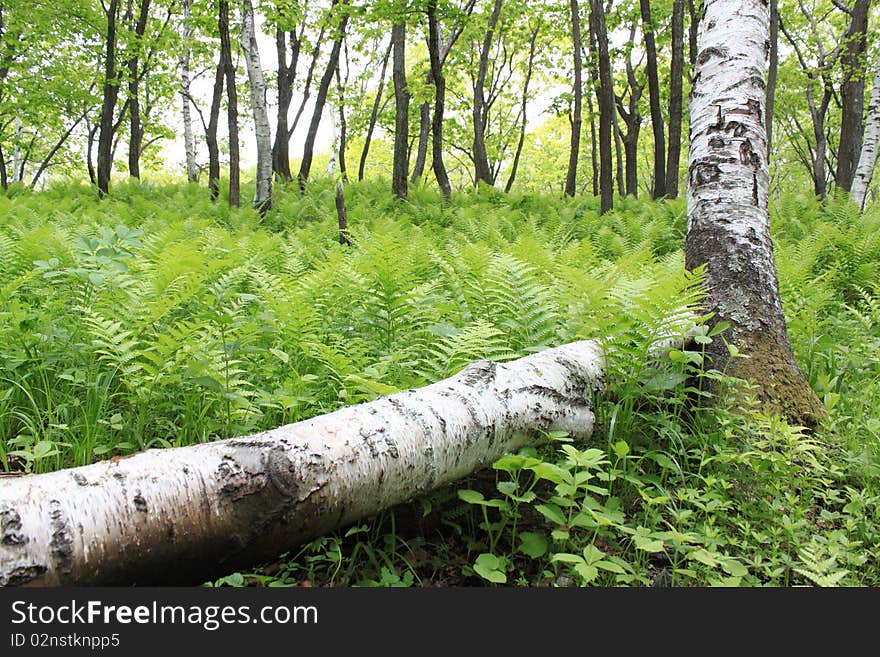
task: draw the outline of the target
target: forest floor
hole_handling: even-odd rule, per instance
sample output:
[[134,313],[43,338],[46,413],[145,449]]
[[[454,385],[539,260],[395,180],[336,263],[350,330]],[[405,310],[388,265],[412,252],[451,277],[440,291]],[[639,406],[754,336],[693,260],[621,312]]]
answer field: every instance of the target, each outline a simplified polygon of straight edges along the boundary
[[0,471],[45,472],[149,448],[177,446],[259,431],[444,378],[478,357],[504,360],[577,339],[597,337],[613,347],[606,394],[596,401],[597,426],[590,444],[577,444],[564,434],[539,436],[536,445],[500,459],[490,470],[280,555],[277,561],[225,576],[212,585],[309,586],[593,585],[880,586],[880,210],[859,213],[846,199],[814,200],[785,195],[770,207],[781,291],[797,361],[831,414],[828,425],[813,434],[764,412],[749,400],[747,383],[732,380],[703,361],[703,345],[724,335],[703,326],[694,343],[658,362],[648,357],[671,312],[699,303],[702,275],[683,271],[684,202],[619,199],[613,213],[599,217],[595,199],[485,192],[456,193],[449,204],[431,190],[414,188],[408,202],[397,202],[377,183],[352,184],[345,188],[353,245],[345,248],[337,241],[333,187],[318,181],[305,196],[282,188],[268,216],[211,203],[197,187],[118,185],[111,198],[99,203],[88,188],[70,185],[0,197]]

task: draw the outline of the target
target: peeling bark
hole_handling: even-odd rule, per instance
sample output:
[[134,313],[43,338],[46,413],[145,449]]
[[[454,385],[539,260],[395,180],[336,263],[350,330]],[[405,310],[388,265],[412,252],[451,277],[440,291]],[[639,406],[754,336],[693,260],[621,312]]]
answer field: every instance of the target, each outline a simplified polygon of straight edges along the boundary
[[477,361],[447,380],[254,435],[187,447],[147,451],[133,456],[47,474],[5,478],[0,483],[0,585],[195,584],[218,574],[274,556],[286,549],[464,476],[533,440],[537,430],[562,430],[582,438],[590,437],[594,421],[591,399],[602,386],[603,354],[596,342],[576,342],[509,362]]
[[690,107],[690,142],[686,252],[686,267],[690,270],[706,264],[708,277],[707,309],[715,314],[712,322],[727,321],[731,326],[724,339],[751,357],[747,359],[730,359],[725,341],[713,341],[709,348],[713,367],[756,382],[759,398],[801,425],[815,426],[826,413],[796,365],[787,333],[774,262],[769,227],[768,204],[769,175],[765,123],[767,38],[769,33],[769,6],[762,0],[707,0],[699,34],[699,51]]

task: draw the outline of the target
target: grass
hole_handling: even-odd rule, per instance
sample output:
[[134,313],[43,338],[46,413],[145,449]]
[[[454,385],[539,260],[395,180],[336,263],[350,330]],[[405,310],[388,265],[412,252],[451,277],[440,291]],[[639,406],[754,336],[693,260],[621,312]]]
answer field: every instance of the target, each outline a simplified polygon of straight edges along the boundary
[[707,402],[693,376],[736,384],[702,365],[700,345],[657,363],[647,356],[671,312],[700,299],[700,276],[683,272],[684,203],[621,200],[613,214],[599,218],[594,198],[561,200],[544,196],[459,193],[448,204],[432,191],[416,187],[407,203],[396,202],[376,183],[350,185],[346,190],[354,247],[336,243],[333,189],[319,182],[304,196],[282,189],[268,217],[209,203],[203,190],[187,186],[119,185],[111,199],[98,203],[88,188],[67,186],[0,199],[0,468],[42,473],[151,447],[184,445],[258,431],[445,377],[475,358],[506,359],[579,338],[598,337],[613,345],[609,395],[599,401],[594,442],[578,446],[559,434],[496,463],[495,469],[279,556],[277,562],[230,575],[215,584],[400,586],[458,584],[557,585],[877,585],[880,413],[880,236],[878,210],[861,215],[843,198],[818,202],[785,196],[771,209],[781,289],[798,362],[832,414],[828,428],[814,436],[763,413],[740,394]]

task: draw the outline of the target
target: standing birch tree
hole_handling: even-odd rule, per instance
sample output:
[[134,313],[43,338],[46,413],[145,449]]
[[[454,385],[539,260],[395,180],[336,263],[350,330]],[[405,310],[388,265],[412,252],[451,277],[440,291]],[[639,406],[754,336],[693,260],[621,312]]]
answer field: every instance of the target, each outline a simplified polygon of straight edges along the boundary
[[254,207],[264,216],[271,207],[272,181],[272,146],[271,131],[266,101],[266,86],[261,65],[254,23],[254,12],[251,0],[244,0],[241,9],[242,26],[241,41],[249,82],[251,103],[254,119],[257,155],[255,193],[253,203]]
[[724,341],[716,340],[707,348],[714,368],[754,382],[758,400],[783,413],[790,421],[813,427],[826,415],[823,407],[797,366],[788,336],[773,257],[768,214],[769,175],[766,126],[764,119],[770,9],[763,0],[707,0],[699,31],[697,60],[690,105],[690,138],[686,254],[686,266],[689,271],[706,265],[708,288],[706,307],[713,315],[712,323],[729,323]]
[[861,150],[857,166],[853,178],[850,194],[852,199],[863,210],[867,196],[867,191],[875,168],[880,140],[880,59],[877,60],[875,71],[875,75],[869,103]]

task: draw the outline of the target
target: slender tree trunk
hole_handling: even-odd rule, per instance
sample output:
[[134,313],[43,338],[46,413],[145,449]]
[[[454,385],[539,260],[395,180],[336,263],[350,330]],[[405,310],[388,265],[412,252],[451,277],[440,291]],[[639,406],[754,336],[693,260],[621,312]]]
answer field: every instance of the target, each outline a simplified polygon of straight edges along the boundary
[[[410,182],[415,183],[422,177],[427,159],[427,152],[431,129],[431,118],[430,103],[426,101],[421,103],[419,109],[420,115],[419,134],[417,142],[416,157],[411,176]],[[428,75],[429,84],[433,86],[433,77]]]
[[181,56],[179,60],[181,83],[182,116],[184,132],[184,143],[186,162],[186,167],[188,182],[198,183],[198,168],[196,160],[196,148],[192,124],[191,107],[191,73],[190,69],[192,26],[190,22],[191,9],[193,0],[183,0],[183,32],[182,36],[183,44]]
[[220,54],[216,68],[209,119],[205,132],[206,143],[209,156],[209,178],[208,183],[211,201],[217,200],[219,194],[220,166],[218,135],[219,119],[225,75],[225,58]]
[[612,106],[613,132],[615,152],[615,161],[616,177],[618,193],[623,196],[626,192],[624,173],[623,148],[622,133],[620,127],[619,116],[615,105]]
[[[31,180],[30,187],[34,189],[41,176],[48,168],[52,160],[71,136],[76,128],[86,116],[88,108],[68,127],[63,135],[56,141],[54,145],[43,159],[41,163]],[[0,159],[2,159],[2,154],[0,154]]]
[[0,484],[0,517],[3,521],[0,549],[0,586],[28,585],[195,584],[276,556],[285,550],[461,478],[534,440],[547,431],[565,431],[582,440],[590,437],[595,423],[591,400],[602,389],[603,352],[595,342],[575,342],[509,362],[477,361],[455,376],[426,387],[396,394],[254,435],[186,447],[151,450],[125,458],[47,474],[6,477]]
[[861,148],[864,126],[863,121],[865,86],[865,54],[867,46],[867,31],[870,0],[855,0],[852,5],[850,26],[844,36],[843,49],[841,57],[844,79],[840,90],[841,112],[841,128],[835,177],[836,185],[845,191],[850,191]]
[[339,105],[339,139],[338,154],[340,174],[341,178],[344,182],[348,182],[346,155],[348,129],[345,111],[344,96],[344,90],[348,85],[348,67],[347,69],[345,82],[343,83],[339,75],[339,68],[337,68],[337,76],[338,92],[340,100]]
[[229,205],[235,207],[240,206],[240,178],[239,155],[238,118],[236,78],[236,73],[232,58],[231,46],[229,30],[229,0],[219,0],[219,29],[221,45],[221,54],[226,82],[227,98],[227,113],[229,140]]
[[626,194],[634,197],[638,197],[638,142],[640,130],[640,125],[637,122],[629,127],[627,135],[624,140],[626,176]]
[[697,10],[696,0],[688,0],[689,25],[688,34],[688,57],[690,65],[691,76],[693,76],[696,68],[697,50],[698,45],[697,41],[699,21],[698,8]]
[[600,197],[600,212],[604,214],[613,208],[613,174],[612,141],[613,111],[613,81],[611,72],[607,31],[605,20],[604,7],[601,0],[591,0],[591,28],[595,38],[599,72],[599,87],[597,91],[599,115]]
[[[428,143],[431,137],[433,124],[430,101],[425,101],[420,106],[420,119],[419,134],[417,142],[416,158],[410,180],[413,184],[420,179],[423,174],[427,158]],[[437,43],[439,66],[442,68],[449,53],[464,30],[464,20],[471,15],[476,4],[477,0],[467,0],[461,11],[454,21],[447,40],[441,44],[441,38],[439,24],[437,31]],[[429,70],[426,75],[426,83],[429,87],[435,85],[433,71]]]
[[661,109],[661,102],[656,48],[653,22],[649,0],[639,0],[646,55],[650,113],[654,140],[654,167],[653,172],[654,184],[652,192],[652,198],[656,199],[666,196],[666,150],[664,128],[664,121]]
[[335,195],[335,205],[337,213],[338,225],[338,239],[341,245],[346,246],[351,245],[347,219],[347,212],[344,194],[343,182],[341,178],[336,182]]
[[139,89],[140,83],[140,75],[139,66],[140,58],[137,50],[142,42],[149,16],[150,0],[141,0],[139,11],[134,30],[136,46],[135,54],[127,60],[127,65],[129,76],[128,84],[129,102],[129,148],[128,159],[129,177],[140,179],[140,161],[143,138],[143,128],[141,114]]
[[301,45],[301,40],[297,38],[295,32],[291,32],[292,41],[291,46],[291,61],[287,62],[287,43],[286,32],[280,28],[276,28],[276,35],[278,105],[277,109],[275,138],[272,150],[272,162],[273,170],[281,179],[290,182],[292,178],[289,159],[288,118],[289,109],[293,94],[293,84],[295,77]]
[[0,186],[4,191],[8,190],[8,174],[7,170],[5,154],[3,152],[2,147],[0,147]]
[[776,86],[778,72],[778,47],[779,21],[778,0],[770,0],[769,61],[767,79],[765,120],[767,136],[768,159],[772,152],[773,122]]
[[384,88],[387,66],[393,47],[393,42],[391,40],[383,58],[379,80],[379,84],[372,108],[358,167],[358,180],[361,181],[364,179],[366,163],[382,100]]
[[[706,0],[699,36],[699,54],[690,107],[691,123],[691,143],[689,159],[686,267],[691,270],[706,264],[708,296],[705,309],[713,314],[712,324],[724,321],[730,325],[722,340],[714,340],[707,347],[711,367],[754,382],[758,399],[778,411],[797,424],[813,427],[825,416],[825,410],[797,367],[788,337],[780,298],[769,227],[768,206],[769,173],[764,116],[766,97],[765,77],[769,28],[769,6],[764,0]],[[733,345],[750,358],[731,358],[727,345]]]
[[488,159],[485,140],[485,132],[488,120],[488,109],[485,98],[485,83],[488,70],[490,52],[496,27],[500,16],[503,0],[494,0],[493,10],[490,16],[480,53],[477,78],[474,87],[474,99],[472,109],[472,115],[474,135],[473,144],[473,155],[475,171],[474,180],[476,186],[482,181],[489,186],[494,185],[494,177]]
[[[316,67],[322,51],[323,41],[326,28],[322,28],[313,48],[310,64],[303,87],[302,98],[295,115],[293,121],[288,124],[287,135],[288,143],[292,136],[298,125],[304,110],[311,97],[312,84]],[[334,1],[331,5],[331,13],[336,4]]]
[[[817,197],[824,200],[827,194],[826,167],[827,138],[825,131],[825,109],[828,103],[823,103],[823,107],[817,110],[812,111],[813,121],[813,129],[815,144],[812,175],[814,183],[814,192]],[[826,94],[826,99],[827,97],[831,94]]]
[[104,47],[104,72],[103,95],[98,137],[97,174],[98,195],[101,199],[108,194],[112,167],[112,153],[114,126],[114,116],[119,87],[116,65],[117,17],[119,6],[119,0],[110,0],[106,10],[107,26]]
[[428,45],[430,65],[435,87],[435,101],[432,122],[432,167],[439,187],[447,200],[451,198],[451,186],[443,159],[443,124],[445,105],[445,76],[442,69],[442,63],[440,49],[440,39],[439,24],[437,16],[437,0],[428,0],[427,16],[429,28]]
[[520,112],[521,116],[521,122],[519,136],[509,176],[505,188],[505,192],[509,193],[513,186],[516,176],[525,140],[527,125],[527,109],[529,88],[533,73],[534,62],[536,51],[537,38],[540,30],[540,25],[532,31],[530,40],[529,53],[526,75],[524,82],[522,94],[522,103]]
[[[341,245],[348,247],[351,243],[348,229],[347,212],[343,184],[344,176],[341,171],[341,176],[336,177],[335,190],[335,205],[338,223],[338,240]],[[331,152],[328,167],[328,176],[334,178],[338,155],[343,152],[343,147],[339,131],[338,131],[333,107],[329,106],[332,139]]]
[[860,209],[864,209],[868,190],[875,167],[878,153],[878,143],[880,143],[880,58],[875,66],[875,75],[867,112],[866,126],[860,155],[850,192],[853,201],[858,205]]
[[573,110],[571,120],[571,131],[569,155],[569,159],[564,192],[565,196],[574,196],[576,192],[577,171],[580,154],[580,142],[582,127],[582,98],[583,92],[582,69],[582,42],[580,28],[580,12],[577,0],[570,0],[570,11],[572,31],[572,40],[574,53]]
[[591,174],[592,196],[599,196],[599,165],[598,156],[597,133],[595,123],[595,115],[592,97],[592,93],[586,94],[587,104],[590,120],[591,153],[590,151],[591,161]]
[[302,161],[297,177],[299,187],[303,191],[308,180],[313,159],[315,141],[329,90],[337,66],[348,19],[348,12],[343,14],[338,28],[338,32],[332,47],[328,63],[320,82],[315,102],[315,108],[304,143]]
[[241,43],[249,79],[250,95],[254,119],[257,154],[255,190],[253,206],[264,216],[272,206],[272,146],[271,131],[266,101],[266,86],[261,65],[254,23],[252,0],[242,0],[241,17],[242,22]]
[[679,169],[681,148],[682,114],[683,109],[682,92],[684,68],[684,13],[683,0],[674,0],[673,7],[671,33],[671,54],[669,100],[668,110],[669,120],[669,133],[666,169],[666,198],[671,199],[677,198],[679,193]]
[[406,199],[408,192],[408,180],[409,166],[408,162],[409,122],[409,105],[410,95],[407,88],[405,54],[405,23],[399,22],[392,27],[393,60],[392,72],[395,98],[395,127],[392,184],[393,194],[399,198]]
[[97,186],[97,175],[94,163],[93,155],[95,142],[95,135],[99,128],[99,124],[91,125],[88,124],[88,130],[86,152],[86,158],[87,172],[89,176],[90,184]]

